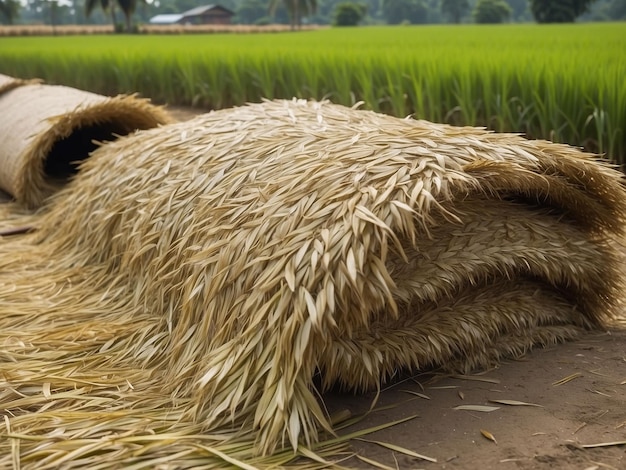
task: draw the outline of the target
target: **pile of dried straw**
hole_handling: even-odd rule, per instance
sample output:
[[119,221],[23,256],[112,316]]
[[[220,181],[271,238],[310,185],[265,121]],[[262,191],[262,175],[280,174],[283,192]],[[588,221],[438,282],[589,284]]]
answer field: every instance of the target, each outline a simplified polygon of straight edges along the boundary
[[626,197],[619,172],[574,148],[471,128],[456,128],[315,102],[277,101],[209,113],[190,121],[139,132],[99,147],[82,165],[79,174],[49,201],[37,220],[38,231],[0,240],[0,405],[7,425],[0,432],[0,465],[27,468],[219,468],[246,460],[249,469],[271,461],[260,457],[287,447],[309,456],[321,430],[331,428],[312,378],[318,373],[322,387],[335,383],[356,391],[371,388],[408,370],[436,367],[463,371],[487,366],[504,356],[519,355],[532,346],[551,344],[605,324],[619,312],[623,278],[616,239],[621,236],[626,212]]

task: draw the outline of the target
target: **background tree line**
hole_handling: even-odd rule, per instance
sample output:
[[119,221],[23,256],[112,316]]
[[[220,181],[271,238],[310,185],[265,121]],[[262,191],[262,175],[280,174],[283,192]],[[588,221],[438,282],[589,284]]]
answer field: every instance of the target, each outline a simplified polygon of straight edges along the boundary
[[291,23],[295,26],[302,24],[331,24],[346,25],[369,24],[410,24],[530,22],[613,21],[626,19],[626,0],[207,0],[0,0],[0,22],[7,24],[101,24],[113,22],[122,30],[131,30],[133,23],[147,23],[152,16],[162,13],[179,13],[203,4],[216,3],[235,12],[234,23],[249,24]]

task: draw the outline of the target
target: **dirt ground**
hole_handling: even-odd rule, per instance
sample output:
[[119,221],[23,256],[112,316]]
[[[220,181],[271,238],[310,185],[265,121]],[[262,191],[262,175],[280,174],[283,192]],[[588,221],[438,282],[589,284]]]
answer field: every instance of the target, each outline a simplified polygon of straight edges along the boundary
[[[420,460],[375,444],[353,441],[352,447],[361,455],[394,468],[407,469],[565,469],[626,469],[626,444],[584,449],[580,446],[621,441],[626,442],[626,329],[599,333],[591,333],[578,341],[559,345],[552,348],[535,350],[522,359],[503,363],[496,369],[466,378],[440,377],[425,375],[397,384],[381,393],[376,407],[385,409],[371,413],[364,421],[344,432],[370,427],[412,416],[417,417],[402,424],[368,435],[365,439],[394,444],[434,459],[437,463]],[[339,394],[329,394],[324,398],[331,411],[347,409],[357,414],[368,410],[375,395],[357,397]],[[459,405],[479,405],[499,408],[489,412],[455,410]],[[357,459],[353,459],[345,464],[355,468],[376,468]],[[495,400],[523,402],[539,406],[506,405]],[[481,430],[494,437],[495,442],[482,435]]]
[[[382,390],[374,410],[357,425],[342,430],[340,435],[415,416],[408,421],[368,435],[364,439],[399,446],[437,461],[433,462],[408,456],[403,452],[369,442],[352,440],[352,449],[366,460],[353,457],[342,464],[348,468],[371,469],[378,466],[367,463],[367,459],[392,468],[407,469],[520,470],[551,469],[574,470],[626,469],[626,328],[590,334],[578,341],[533,351],[520,360],[504,362],[496,369],[469,377],[446,377],[424,374]],[[376,395],[357,396],[330,392],[323,397],[330,414],[348,409],[353,415],[366,413]],[[203,111],[170,107],[171,115],[180,120],[188,119]],[[462,405],[495,407],[491,412],[454,409]],[[523,402],[536,406],[497,403],[496,400]],[[581,447],[595,444],[605,444],[597,447]]]

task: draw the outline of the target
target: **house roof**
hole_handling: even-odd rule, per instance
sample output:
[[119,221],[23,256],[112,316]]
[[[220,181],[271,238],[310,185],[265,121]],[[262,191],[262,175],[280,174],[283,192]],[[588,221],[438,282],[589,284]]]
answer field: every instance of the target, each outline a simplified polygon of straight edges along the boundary
[[160,14],[150,18],[149,22],[152,24],[173,24],[177,22],[183,18],[183,14]]
[[210,5],[200,6],[194,8],[184,12],[182,15],[184,17],[201,15],[209,11],[216,9],[222,10],[229,13],[234,15],[234,12],[226,8],[219,5],[211,4]]

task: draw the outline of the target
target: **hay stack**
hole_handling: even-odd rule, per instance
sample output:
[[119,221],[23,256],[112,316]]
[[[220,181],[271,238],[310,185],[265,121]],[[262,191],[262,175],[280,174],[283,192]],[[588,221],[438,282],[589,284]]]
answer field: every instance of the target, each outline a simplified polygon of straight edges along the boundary
[[97,145],[94,141],[107,141],[140,129],[147,129],[172,121],[162,109],[134,96],[120,96],[111,98],[67,87],[38,84],[36,80],[20,80],[0,74],[0,177],[0,189],[11,195],[17,202],[31,209],[40,206],[45,198],[58,189],[76,171],[74,163],[84,159]]
[[623,277],[615,239],[623,230],[626,200],[619,172],[571,147],[483,131],[394,118],[326,103],[279,101],[214,112],[184,123],[143,131],[100,147],[83,163],[79,176],[53,198],[37,232],[0,243],[0,339],[4,356],[0,366],[0,408],[6,409],[6,428],[0,431],[0,466],[21,461],[21,468],[135,468],[158,465],[224,467],[223,457],[263,465],[254,455],[313,444],[329,423],[311,380],[318,370],[324,386],[337,382],[354,391],[375,387],[405,370],[432,367],[464,371],[491,365],[503,356],[519,355],[534,345],[548,345],[605,324],[619,311]]

